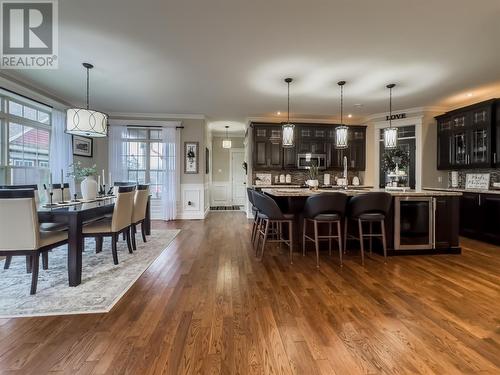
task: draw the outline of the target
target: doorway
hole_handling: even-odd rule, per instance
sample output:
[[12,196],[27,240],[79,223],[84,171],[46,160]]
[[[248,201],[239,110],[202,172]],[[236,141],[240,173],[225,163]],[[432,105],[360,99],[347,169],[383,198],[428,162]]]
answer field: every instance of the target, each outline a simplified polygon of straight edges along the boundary
[[243,165],[245,154],[244,149],[230,149],[230,177],[232,196],[232,204],[241,206],[245,205],[246,199],[246,178],[245,171]]

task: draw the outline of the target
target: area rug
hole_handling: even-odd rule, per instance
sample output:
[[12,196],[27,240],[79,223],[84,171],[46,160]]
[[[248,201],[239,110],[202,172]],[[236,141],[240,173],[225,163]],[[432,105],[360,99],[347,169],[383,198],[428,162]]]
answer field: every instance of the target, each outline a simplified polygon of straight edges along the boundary
[[13,257],[9,270],[3,270],[5,260],[0,261],[0,318],[97,313],[108,313],[112,308],[148,267],[152,264],[174,239],[181,230],[153,230],[147,243],[143,243],[140,234],[137,238],[137,250],[132,255],[128,252],[126,242],[120,239],[118,243],[118,252],[119,264],[115,266],[112,260],[110,239],[104,239],[102,253],[95,254],[95,243],[93,239],[86,239],[85,250],[83,254],[82,283],[76,287],[68,287],[67,262],[67,246],[62,246],[49,253],[49,270],[43,270],[40,263],[38,286],[36,295],[30,296],[31,274],[26,273],[25,257]]

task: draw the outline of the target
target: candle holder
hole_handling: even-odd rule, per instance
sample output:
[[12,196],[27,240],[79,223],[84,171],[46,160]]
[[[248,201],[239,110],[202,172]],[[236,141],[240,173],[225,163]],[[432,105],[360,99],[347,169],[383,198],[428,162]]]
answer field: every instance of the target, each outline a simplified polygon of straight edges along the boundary
[[107,194],[109,196],[113,196],[113,186],[111,186],[108,191]]
[[102,195],[104,198],[106,195],[106,186],[107,185],[103,184]]
[[65,201],[64,200],[64,184],[61,183],[61,201],[58,203],[62,204],[69,203]]
[[57,206],[57,204],[53,203],[53,193],[51,190],[49,193],[49,203],[45,206],[51,208]]
[[78,198],[77,200],[77,196],[76,192],[73,196],[73,198],[72,202],[79,202]]

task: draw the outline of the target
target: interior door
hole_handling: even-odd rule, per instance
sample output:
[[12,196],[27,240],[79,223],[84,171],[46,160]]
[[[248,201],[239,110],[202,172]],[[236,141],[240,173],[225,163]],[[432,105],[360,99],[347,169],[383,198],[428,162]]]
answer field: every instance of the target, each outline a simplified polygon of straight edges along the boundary
[[245,172],[243,168],[244,156],[244,150],[231,150],[231,174],[232,196],[232,205],[244,205],[246,201],[246,177]]

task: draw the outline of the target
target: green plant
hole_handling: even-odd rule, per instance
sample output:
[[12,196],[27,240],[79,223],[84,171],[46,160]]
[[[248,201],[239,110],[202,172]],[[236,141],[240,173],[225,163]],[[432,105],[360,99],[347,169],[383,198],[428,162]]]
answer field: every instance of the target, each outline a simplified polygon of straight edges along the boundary
[[311,180],[317,180],[318,178],[318,172],[319,170],[317,164],[314,162],[312,162],[308,171],[308,179]]
[[386,150],[384,153],[383,166],[383,170],[386,172],[395,170],[397,163],[399,170],[407,170],[410,162],[409,157],[409,153],[402,149],[398,148],[392,150]]
[[97,173],[97,169],[95,164],[91,167],[83,167],[80,161],[78,161],[69,165],[69,172],[67,173],[67,177],[72,177],[76,180],[82,180],[87,177],[92,175],[96,175]]

